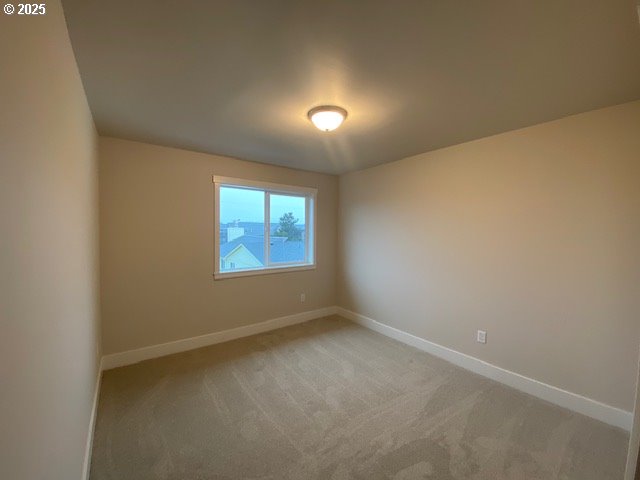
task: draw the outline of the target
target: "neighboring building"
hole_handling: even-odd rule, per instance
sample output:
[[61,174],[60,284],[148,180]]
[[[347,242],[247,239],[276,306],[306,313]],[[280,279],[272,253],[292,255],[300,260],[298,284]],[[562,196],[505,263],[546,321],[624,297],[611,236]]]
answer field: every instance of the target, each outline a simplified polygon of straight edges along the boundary
[[[220,267],[221,271],[228,270],[255,268],[265,266],[264,251],[264,236],[258,235],[243,235],[221,245],[220,250]],[[305,259],[304,243],[302,240],[294,241],[290,241],[285,237],[271,237],[270,252],[270,263],[283,263],[300,262]]]
[[[243,235],[260,236],[264,234],[264,223],[256,222],[245,222],[238,220],[220,224],[220,243],[224,244],[233,240]],[[279,227],[279,223],[270,223],[270,232],[272,236]],[[304,223],[296,226],[304,233],[305,227]]]
[[232,241],[240,237],[244,236],[245,232],[245,231],[243,227],[235,226],[232,227],[227,227],[226,232],[227,237],[226,240],[228,242]]

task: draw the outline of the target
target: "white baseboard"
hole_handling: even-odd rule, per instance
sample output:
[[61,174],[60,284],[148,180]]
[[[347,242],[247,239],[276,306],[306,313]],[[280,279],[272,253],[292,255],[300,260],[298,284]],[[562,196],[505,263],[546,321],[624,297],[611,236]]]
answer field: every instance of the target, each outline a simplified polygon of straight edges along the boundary
[[544,383],[494,365],[476,358],[437,344],[384,324],[360,314],[345,309],[337,306],[336,313],[360,325],[417,348],[463,368],[544,400],[620,428],[630,431],[633,423],[633,413],[594,400]]
[[84,460],[83,464],[82,479],[87,480],[89,479],[91,459],[92,449],[97,411],[101,383],[102,367],[102,359],[99,364],[95,386],[92,406],[86,442]]
[[[245,337],[331,315],[336,313],[358,324],[436,356],[468,370],[560,406],[620,428],[630,431],[633,423],[633,413],[594,400],[510,371],[471,356],[437,344],[340,307],[326,307],[321,309],[285,316],[254,324],[204,335],[103,356],[101,364],[102,371],[136,363],[145,360],[190,350]],[[97,405],[98,383],[96,389],[96,395],[91,429],[95,420],[95,409]],[[88,457],[84,462],[88,464]]]
[[335,314],[337,308],[333,306],[277,318],[254,324],[175,341],[107,355],[102,358],[102,369],[106,370],[137,363],[141,361],[199,348],[265,332],[284,327]]

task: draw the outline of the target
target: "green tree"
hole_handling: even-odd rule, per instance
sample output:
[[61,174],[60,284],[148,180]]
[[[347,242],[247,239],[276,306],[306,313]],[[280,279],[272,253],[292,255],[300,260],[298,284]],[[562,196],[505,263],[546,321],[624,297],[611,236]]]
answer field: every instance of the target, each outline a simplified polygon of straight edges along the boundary
[[294,216],[292,212],[289,212],[280,217],[279,225],[276,231],[275,230],[274,236],[287,237],[287,239],[292,241],[297,240],[301,240],[302,236],[301,231],[294,225],[299,221]]

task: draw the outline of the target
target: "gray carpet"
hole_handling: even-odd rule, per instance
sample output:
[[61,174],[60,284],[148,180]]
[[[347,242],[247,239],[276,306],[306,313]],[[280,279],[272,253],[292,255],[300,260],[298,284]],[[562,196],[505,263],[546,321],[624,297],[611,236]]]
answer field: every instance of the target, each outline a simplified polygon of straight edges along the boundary
[[334,316],[243,339],[104,372],[91,464],[91,480],[164,479],[324,479],[331,480],[364,479],[561,479],[592,480],[622,479],[628,438],[625,432],[555,406],[473,374],[417,350]]

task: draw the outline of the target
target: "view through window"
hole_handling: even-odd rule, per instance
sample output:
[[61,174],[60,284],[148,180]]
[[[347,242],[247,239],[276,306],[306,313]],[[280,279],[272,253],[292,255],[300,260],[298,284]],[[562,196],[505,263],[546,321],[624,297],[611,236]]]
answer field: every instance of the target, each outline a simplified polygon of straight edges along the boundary
[[234,179],[222,179],[216,182],[218,233],[218,240],[216,248],[217,265],[216,274],[220,276],[236,272],[267,271],[273,269],[307,267],[314,265],[313,250],[313,203],[315,199],[315,190],[298,187],[291,187],[280,185],[262,184]]

